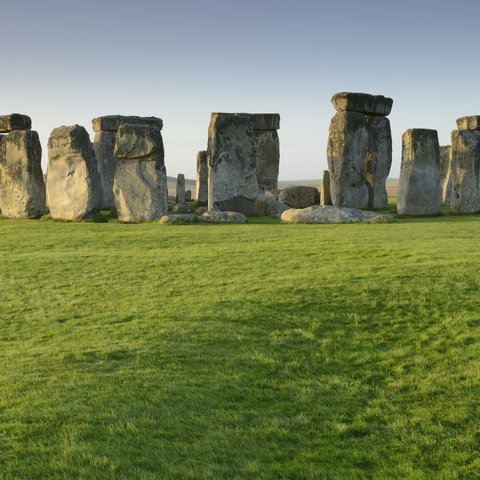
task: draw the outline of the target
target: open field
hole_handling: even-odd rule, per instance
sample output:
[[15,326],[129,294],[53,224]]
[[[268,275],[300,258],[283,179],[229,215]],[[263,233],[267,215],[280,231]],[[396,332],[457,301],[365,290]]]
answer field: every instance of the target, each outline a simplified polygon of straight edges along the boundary
[[275,219],[256,218],[246,225],[205,225],[179,226],[148,224],[0,220],[0,480],[117,479],[478,479],[480,468],[480,216],[441,216],[421,219],[400,219],[394,224],[350,225],[278,225]]

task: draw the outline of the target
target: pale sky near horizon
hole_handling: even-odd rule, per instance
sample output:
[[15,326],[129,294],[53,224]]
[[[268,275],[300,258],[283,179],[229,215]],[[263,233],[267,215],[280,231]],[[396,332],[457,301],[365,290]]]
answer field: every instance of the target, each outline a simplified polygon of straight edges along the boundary
[[438,130],[441,145],[450,143],[450,133],[458,116],[480,114],[478,87],[480,67],[476,38],[480,11],[480,2],[473,0],[456,1],[410,0],[279,1],[265,0],[177,0],[173,2],[146,0],[82,0],[26,0],[19,2],[0,0],[4,47],[0,64],[2,71],[1,114],[17,112],[30,115],[42,141],[44,169],[46,165],[48,135],[54,127],[78,123],[86,127],[92,138],[91,118],[109,114],[154,115],[163,118],[167,173],[173,176],[180,172],[194,179],[196,151],[206,148],[210,112],[278,112],[281,116],[280,142],[281,146],[280,180],[319,178],[327,165],[325,153],[329,122],[334,113],[330,100],[334,92],[353,91],[391,96],[395,101],[390,117],[394,146],[391,177],[398,177],[401,153],[401,134],[408,128],[430,128]]

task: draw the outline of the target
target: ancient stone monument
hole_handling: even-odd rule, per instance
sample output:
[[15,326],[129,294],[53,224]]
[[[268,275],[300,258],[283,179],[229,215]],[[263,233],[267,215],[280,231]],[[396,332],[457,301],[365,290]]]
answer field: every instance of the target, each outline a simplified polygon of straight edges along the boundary
[[389,203],[385,184],[390,170],[392,159],[392,144],[389,120],[385,117],[390,114],[393,103],[391,98],[360,93],[350,93],[344,92],[335,94],[332,99],[332,103],[337,112],[330,123],[327,153],[330,177],[330,188],[332,204],[336,206],[358,208],[383,208]]
[[120,220],[124,222],[134,223],[159,219],[168,212],[167,197],[168,199],[166,172],[164,162],[164,152],[163,141],[160,128],[153,125],[144,125],[122,124],[118,129],[116,137],[115,149],[116,165],[113,189],[116,209]]
[[176,188],[176,203],[179,204],[184,204],[186,200],[185,191],[185,178],[184,174],[179,174],[177,175]]
[[196,164],[196,198],[198,205],[203,206],[208,204],[208,155],[206,150],[204,151],[200,151],[197,153]]
[[282,189],[279,195],[278,200],[293,208],[307,208],[307,207],[320,204],[320,195],[316,187],[295,185],[293,186],[288,186]]
[[125,116],[119,115],[110,115],[94,118],[92,121],[92,126],[95,133],[93,145],[97,159],[98,168],[101,180],[103,196],[102,199],[102,208],[109,209],[113,204],[113,185],[116,162],[114,152],[116,133],[120,125],[125,123],[151,125],[161,129],[163,128],[163,122],[160,118],[154,117]]
[[402,158],[399,185],[397,196],[397,210],[399,214],[408,215],[430,215],[439,213],[441,204],[440,171],[440,153],[437,130],[424,129],[409,129],[402,135]]
[[0,132],[9,134],[0,136],[0,210],[5,217],[14,218],[21,218],[38,217],[46,212],[45,186],[41,164],[42,151],[38,133],[30,130],[32,122],[28,116],[17,114],[0,116]]
[[442,195],[442,203],[449,205],[450,201],[452,188],[451,175],[451,145],[445,146],[440,146],[440,179]]
[[53,218],[71,220],[82,219],[98,211],[101,207],[102,191],[95,154],[88,134],[84,127],[78,125],[55,128],[52,132],[48,141],[48,164],[46,189],[47,197],[47,205]]
[[328,170],[324,170],[323,172],[321,190],[321,204],[329,206],[332,205],[332,201],[330,191],[330,175]]

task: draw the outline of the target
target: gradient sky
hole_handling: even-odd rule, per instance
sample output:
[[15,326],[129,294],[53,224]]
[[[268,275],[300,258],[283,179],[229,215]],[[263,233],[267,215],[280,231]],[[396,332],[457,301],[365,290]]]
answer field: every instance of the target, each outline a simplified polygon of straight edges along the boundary
[[327,165],[325,152],[329,121],[335,112],[329,100],[336,91],[353,91],[387,95],[395,99],[391,115],[394,155],[391,176],[398,178],[401,152],[401,134],[408,128],[438,129],[440,144],[448,144],[456,117],[480,113],[480,58],[478,46],[480,7],[478,0],[396,0],[293,1],[285,0],[176,0],[172,1],[126,0],[29,0],[18,2],[0,0],[3,46],[0,63],[2,72],[1,113],[26,113],[32,117],[33,127],[41,135],[44,166],[47,158],[46,142],[53,127],[78,123],[91,132],[91,118],[111,114],[156,115],[164,120],[163,134],[168,175],[183,173],[194,179],[196,151],[206,148],[210,112],[280,112],[281,179],[319,178]]

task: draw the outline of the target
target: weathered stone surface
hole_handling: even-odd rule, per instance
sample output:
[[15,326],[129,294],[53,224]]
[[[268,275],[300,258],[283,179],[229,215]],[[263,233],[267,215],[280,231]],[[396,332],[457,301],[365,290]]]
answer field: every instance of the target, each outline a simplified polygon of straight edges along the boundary
[[474,213],[480,211],[480,130],[454,130],[451,134],[451,173],[452,189],[450,207],[452,212],[457,213]]
[[293,208],[305,208],[314,205],[318,205],[320,202],[320,195],[318,191],[315,187],[305,186],[300,186],[297,185],[293,186],[288,186],[282,189],[279,195],[279,201],[284,203]]
[[388,195],[386,187],[386,181],[390,172],[392,161],[392,139],[389,119],[385,117],[371,116],[366,118],[369,141],[365,163],[366,173],[366,184],[368,189],[369,197],[368,208],[379,209],[387,207],[388,203]]
[[328,170],[324,170],[323,172],[321,190],[321,204],[324,205],[332,205],[332,201],[330,191],[330,174]]
[[113,186],[116,163],[114,152],[116,137],[116,133],[111,131],[104,131],[103,130],[95,132],[94,138],[93,147],[97,161],[98,170],[102,186],[102,198],[101,209],[110,209],[114,203]]
[[95,118],[92,121],[92,127],[94,132],[100,131],[100,130],[116,132],[121,124],[142,125],[147,125],[155,127],[162,131],[163,125],[163,120],[156,117],[127,116],[119,115],[109,115]]
[[399,186],[397,194],[397,210],[399,214],[408,215],[430,215],[439,213],[441,204],[440,173],[440,154],[437,131],[425,129],[409,129],[402,135],[402,159]]
[[30,130],[16,130],[4,136],[0,136],[0,208],[2,215],[11,218],[19,218],[38,217],[46,212],[46,202],[44,178],[41,166],[42,151],[38,133]]
[[208,208],[204,206],[201,206],[196,209],[195,208],[195,213],[199,215],[201,215],[209,210],[208,209]]
[[15,113],[8,115],[0,115],[0,133],[8,133],[17,130],[31,130],[31,119],[29,116]]
[[208,198],[208,210],[231,210],[250,215],[255,214],[255,203],[258,193],[258,185],[256,175],[256,163],[254,153],[253,128],[253,118],[249,115],[218,113],[212,113],[209,129],[208,148],[209,179]]
[[384,116],[388,116],[391,111],[393,103],[393,99],[379,95],[373,95],[362,93],[341,92],[334,95],[331,100],[334,107],[337,111],[342,112],[346,111],[362,113],[366,115]]
[[192,213],[194,210],[193,206],[183,203],[178,203],[173,206],[172,210],[174,213],[185,214]]
[[176,200],[175,200],[177,204],[184,204],[186,199],[185,198],[185,179],[184,174],[179,174],[177,175],[176,186]]
[[102,202],[102,194],[101,183],[98,172],[96,159],[89,136],[85,128],[78,125],[62,127],[53,129],[48,142],[48,164],[46,188],[47,198],[47,205],[53,218],[72,220],[84,218],[99,210]]
[[209,210],[200,217],[201,221],[209,223],[226,223],[230,224],[239,223],[246,223],[246,216],[241,213],[233,211],[229,211]]
[[188,189],[190,190],[185,190],[185,200],[186,202],[190,202],[192,199],[192,190]]
[[364,209],[368,207],[368,189],[366,185],[365,162],[369,141],[366,118],[362,113],[348,112],[337,112],[330,122],[327,154],[330,176],[330,187],[331,199],[334,206]]
[[472,116],[469,116],[461,117],[456,120],[457,128],[460,130],[480,130],[480,115],[476,115]]
[[279,137],[276,130],[254,130],[254,148],[256,163],[256,171],[258,187],[260,192],[278,189],[278,181],[280,157]]
[[160,218],[167,213],[167,180],[164,162],[164,150],[161,132],[158,128],[146,125],[139,125],[123,124],[118,129],[116,138],[115,153],[117,160],[114,184],[114,191],[115,203],[119,219],[124,222],[132,223],[155,220]]
[[198,204],[203,206],[208,204],[208,153],[205,149],[205,151],[200,151],[197,153],[196,164],[196,199]]
[[254,118],[254,127],[253,125],[254,130],[276,130],[280,129],[280,115],[277,113],[259,113],[255,114],[252,114]]
[[172,215],[165,215],[160,218],[160,223],[165,224],[183,224],[196,223],[197,221],[197,216],[194,214],[176,214]]
[[451,145],[445,146],[440,146],[440,178],[442,197],[442,202],[446,204],[450,204],[451,192],[452,188],[451,175],[451,154],[450,156],[451,149]]
[[394,218],[390,215],[383,215],[368,211],[348,208],[343,208],[331,206],[322,206],[317,205],[302,209],[291,209],[284,211],[280,218],[283,222],[292,223],[334,224],[339,223],[356,223],[360,222],[379,223],[392,222]]
[[290,208],[286,203],[281,202],[274,199],[271,195],[262,194],[257,197],[256,202],[256,211],[257,215],[264,216],[273,216],[278,217],[286,210]]

